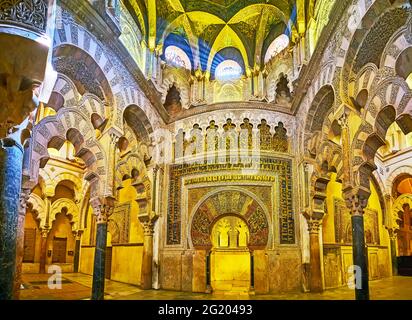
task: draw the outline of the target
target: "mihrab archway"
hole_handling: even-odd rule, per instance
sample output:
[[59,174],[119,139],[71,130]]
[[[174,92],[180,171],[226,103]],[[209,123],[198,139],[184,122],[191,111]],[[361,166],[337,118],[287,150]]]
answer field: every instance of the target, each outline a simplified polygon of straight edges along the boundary
[[[267,210],[261,202],[252,194],[239,188],[228,190],[223,188],[205,195],[199,202],[193,212],[189,233],[190,244],[197,252],[202,251],[206,254],[206,283],[210,290],[216,291],[249,292],[254,286],[254,268],[253,251],[258,250],[264,250],[268,245],[270,237],[269,219]],[[194,276],[199,278],[203,275],[194,274]]]
[[248,246],[251,250],[258,249],[266,249],[270,238],[270,233],[267,210],[257,197],[252,195],[248,192],[238,189],[228,190],[222,189],[205,196],[198,204],[195,208],[190,225],[190,233],[189,237],[191,246],[196,249],[204,250],[208,250],[212,248],[211,232],[214,224],[220,218],[226,215],[232,215],[240,217],[246,224],[249,229],[250,235]]

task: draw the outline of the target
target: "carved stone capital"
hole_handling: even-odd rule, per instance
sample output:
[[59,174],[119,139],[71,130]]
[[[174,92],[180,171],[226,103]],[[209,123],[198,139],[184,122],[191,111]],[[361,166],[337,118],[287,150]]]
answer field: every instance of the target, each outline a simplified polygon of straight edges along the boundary
[[311,219],[307,221],[308,227],[309,234],[310,233],[318,234],[319,232],[321,222],[322,221],[318,220]]
[[19,206],[19,215],[24,216],[26,215],[27,204],[28,200],[30,197],[31,189],[22,189],[21,192],[19,200],[20,201]]
[[45,227],[41,229],[41,237],[43,238],[47,238],[48,235],[51,230],[50,228],[46,227]]
[[94,198],[90,200],[91,205],[93,209],[93,213],[95,214],[97,218],[96,223],[99,224],[107,223],[109,218],[113,213],[115,205],[115,199],[110,197],[105,197],[107,198]]
[[309,210],[302,212],[302,215],[306,218],[308,226],[308,229],[309,233],[319,233],[319,228],[322,222],[322,220],[324,216],[324,212]]
[[83,233],[83,230],[76,230],[72,232],[74,233],[73,234],[76,240],[80,240]]
[[147,221],[143,223],[144,236],[153,236],[154,232],[154,223],[151,221]]
[[345,197],[345,201],[346,205],[350,210],[352,216],[363,216],[364,212],[365,207],[366,208],[368,201],[368,197],[365,196],[357,193]]
[[387,228],[389,234],[390,240],[396,240],[398,235],[399,229],[395,228]]
[[339,125],[341,126],[342,130],[344,129],[348,129],[349,121],[348,113],[345,110],[341,115],[338,120]]

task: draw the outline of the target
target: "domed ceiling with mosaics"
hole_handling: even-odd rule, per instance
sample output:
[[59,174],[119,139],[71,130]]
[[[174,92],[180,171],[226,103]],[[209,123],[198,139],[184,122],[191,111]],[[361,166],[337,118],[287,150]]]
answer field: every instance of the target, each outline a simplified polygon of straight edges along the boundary
[[[130,2],[129,10],[140,25],[140,30],[145,34],[150,47],[164,46],[163,48],[172,43],[180,48],[187,54],[193,70],[201,69],[208,70],[222,59],[230,59],[234,60],[247,69],[256,65],[263,65],[265,55],[274,39],[285,34],[291,41],[297,34],[296,24],[297,20],[297,14],[296,1],[253,0],[249,1],[233,0],[208,0],[204,1],[186,0],[147,1],[139,0],[134,0]],[[147,10],[149,13],[148,17],[143,13]]]

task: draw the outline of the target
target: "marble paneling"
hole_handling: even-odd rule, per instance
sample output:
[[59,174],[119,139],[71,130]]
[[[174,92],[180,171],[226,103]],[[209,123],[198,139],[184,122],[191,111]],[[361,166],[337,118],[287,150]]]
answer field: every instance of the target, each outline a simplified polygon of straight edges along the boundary
[[279,249],[277,250],[272,250],[268,251],[269,271],[269,289],[270,293],[278,293],[285,292],[302,291],[302,266],[299,249]]
[[254,286],[256,294],[264,294],[269,292],[269,288],[268,265],[268,256],[264,250],[254,250]]
[[182,256],[182,291],[187,292],[192,292],[192,288],[193,268],[193,253],[189,251],[186,251]]
[[193,256],[193,268],[192,291],[195,292],[199,292],[203,293],[206,292],[206,251],[204,250],[196,250]]
[[333,288],[338,287],[342,285],[342,274],[341,255],[339,247],[328,246],[324,246],[323,251],[324,276],[325,284],[325,288]]
[[138,285],[142,284],[141,283],[141,272],[142,266],[143,246],[113,246],[112,251],[112,259],[111,276],[111,280]]
[[182,271],[181,272],[182,264],[182,256],[181,251],[176,251],[176,253],[169,253],[171,252],[161,254],[162,259],[161,260],[160,269],[161,287],[162,289],[171,290],[182,291],[182,283],[181,279]]

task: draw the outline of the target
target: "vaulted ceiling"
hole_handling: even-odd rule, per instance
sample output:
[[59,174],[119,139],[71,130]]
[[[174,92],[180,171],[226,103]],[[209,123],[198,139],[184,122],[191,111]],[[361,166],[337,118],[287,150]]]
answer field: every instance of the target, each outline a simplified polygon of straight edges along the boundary
[[303,11],[313,5],[314,0],[165,0],[130,0],[125,2],[127,8],[131,12],[151,49],[164,47],[170,39],[185,50],[192,59],[194,69],[209,69],[217,53],[226,48],[233,48],[242,59],[245,65],[251,67],[262,64],[266,50],[274,39],[281,34],[287,34],[291,39],[298,34],[297,28],[299,21],[298,12]]

